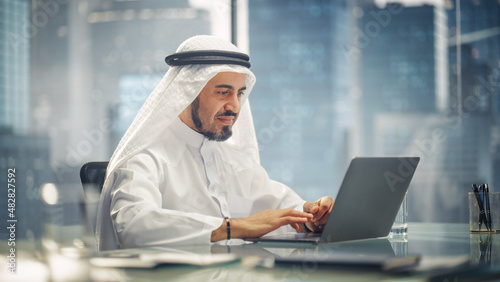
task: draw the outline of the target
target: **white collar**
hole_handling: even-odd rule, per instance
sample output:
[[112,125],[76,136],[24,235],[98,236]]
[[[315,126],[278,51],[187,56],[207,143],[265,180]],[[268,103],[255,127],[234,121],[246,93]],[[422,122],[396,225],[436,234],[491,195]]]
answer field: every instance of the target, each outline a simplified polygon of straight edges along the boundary
[[201,134],[195,131],[184,123],[178,116],[177,118],[173,120],[173,121],[169,127],[176,136],[177,137],[182,141],[187,144],[196,148],[200,149],[204,141],[205,137]]

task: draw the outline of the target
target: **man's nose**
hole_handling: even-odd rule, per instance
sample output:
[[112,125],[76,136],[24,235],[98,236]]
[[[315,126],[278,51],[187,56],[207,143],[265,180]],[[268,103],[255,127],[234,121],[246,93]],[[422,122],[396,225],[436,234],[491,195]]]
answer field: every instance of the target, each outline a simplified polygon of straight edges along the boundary
[[235,113],[238,113],[240,109],[240,100],[238,95],[236,94],[234,94],[229,96],[227,101],[226,102],[224,109],[227,111],[229,110]]

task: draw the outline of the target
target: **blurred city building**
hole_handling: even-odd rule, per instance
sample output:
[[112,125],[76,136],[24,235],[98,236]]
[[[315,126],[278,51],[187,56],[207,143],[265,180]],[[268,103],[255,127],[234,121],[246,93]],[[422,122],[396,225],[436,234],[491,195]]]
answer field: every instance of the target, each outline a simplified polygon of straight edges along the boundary
[[[1,197],[0,207],[4,225],[8,219],[16,219],[16,234],[19,239],[40,237],[42,227],[39,221],[26,220],[34,214],[39,214],[41,208],[39,191],[40,185],[51,180],[52,173],[45,165],[50,162],[50,142],[46,134],[32,131],[31,122],[31,106],[30,83],[31,77],[30,59],[31,39],[35,32],[34,19],[32,18],[30,1],[26,0],[14,1],[1,0],[0,5],[0,170],[0,183],[5,189]],[[15,218],[8,217],[7,187],[9,183],[15,185],[15,207],[13,211]],[[15,169],[14,182],[8,182],[8,169]],[[0,239],[6,239],[9,231],[5,228],[1,228]]]
[[262,164],[267,170],[271,178],[289,185],[305,198],[312,200],[327,193],[336,194],[336,188],[332,188],[332,183],[340,183],[347,164],[346,157],[346,136],[349,114],[348,90],[349,80],[349,55],[343,43],[348,40],[349,20],[346,1],[259,1],[249,1],[249,37],[252,68],[257,77],[257,83],[252,91],[251,102]]
[[30,73],[30,48],[29,35],[25,29],[26,22],[28,22],[30,17],[30,5],[28,0],[14,1],[8,1],[2,0],[0,3],[0,44],[0,76],[0,127],[11,128],[15,134],[24,134],[29,133],[29,124],[30,110],[29,105],[30,97],[29,93],[30,89],[29,85]]
[[[364,15],[358,21],[358,28],[373,32],[373,36],[367,36],[368,43],[361,50],[359,71],[355,78],[360,84],[360,98],[354,107],[358,123],[354,124],[355,151],[368,155],[405,155],[410,154],[421,156],[422,160],[409,193],[410,221],[441,222],[464,222],[467,218],[467,194],[472,183],[496,183],[493,169],[495,145],[496,119],[493,114],[494,98],[498,92],[491,80],[498,68],[498,51],[499,37],[492,37],[492,30],[499,25],[498,3],[483,1],[462,1],[461,22],[462,41],[456,45],[457,29],[454,6],[449,0],[436,6],[405,6],[388,2],[384,8],[364,0],[361,6]],[[484,34],[484,30],[490,30],[488,40]],[[479,52],[488,60],[480,60]],[[379,29],[369,28],[378,23]],[[390,13],[391,8],[398,13]]]
[[[448,169],[438,163],[443,161],[443,157],[436,157],[436,154],[443,154],[447,150],[434,150],[437,145],[431,138],[430,145],[425,142],[420,146],[434,146],[425,154],[415,149],[415,143],[426,141],[428,137],[419,135],[432,133],[433,127],[437,126],[439,118],[437,113],[445,107],[448,89],[438,86],[439,81],[447,80],[447,66],[443,61],[447,56],[446,28],[446,19],[443,7],[426,5],[416,6],[404,6],[399,3],[387,3],[383,6],[378,6],[375,2],[360,1],[358,7],[362,12],[357,16],[358,22],[355,35],[360,51],[358,70],[355,74],[355,89],[354,109],[352,150],[355,155],[378,156],[401,156],[407,154],[421,157],[421,161],[409,191],[409,221],[416,221],[425,217],[430,221],[439,221],[443,219],[441,215],[432,214],[430,208],[422,209],[421,200],[425,201],[432,206],[428,200],[441,200],[436,195],[436,189],[444,189],[451,192],[449,183],[443,188],[443,182],[449,179],[436,177],[433,167],[438,165],[444,170]],[[451,216],[446,212],[444,218],[456,217],[456,213]],[[460,197],[455,193],[449,197]]]
[[353,123],[353,153],[357,155],[375,155],[381,153],[375,151],[373,140],[378,133],[374,131],[374,125],[375,117],[381,113],[414,112],[432,113],[437,111],[437,98],[445,93],[439,93],[436,86],[438,74],[446,71],[445,65],[438,65],[438,59],[442,54],[437,53],[446,47],[446,41],[440,41],[445,46],[436,46],[439,37],[445,37],[445,34],[436,34],[438,24],[445,24],[445,18],[440,15],[439,7],[429,6],[406,7],[399,4],[390,3],[385,7],[379,7],[372,3],[366,3],[356,7],[363,11],[358,20],[358,24],[355,30],[356,42],[360,51],[358,72],[354,73],[359,84],[352,86],[358,88],[354,101],[356,123]]
[[82,164],[88,161],[109,159],[117,144],[151,91],[169,67],[164,62],[164,57],[175,50],[182,41],[193,35],[210,33],[210,17],[208,12],[203,9],[191,7],[188,0],[105,1],[94,0],[82,2],[77,1],[61,4],[54,2],[40,1],[33,10],[47,13],[47,21],[37,29],[36,34],[31,38],[33,54],[32,66],[33,78],[32,100],[34,132],[47,132],[51,136],[52,166],[57,182],[72,183],[79,183],[78,172]]
[[116,1],[105,7],[100,7],[89,14],[88,21],[91,27],[90,31],[92,71],[93,92],[98,99],[95,104],[95,108],[100,108],[99,120],[109,120],[111,124],[109,139],[105,151],[109,158],[127,129],[153,89],[159,82],[168,69],[164,59],[169,53],[173,53],[182,41],[192,36],[200,34],[210,34],[210,16],[207,10],[194,7],[186,0],[174,1]]
[[[449,29],[450,92],[451,96],[450,112],[459,113],[465,119],[471,116],[483,116],[487,118],[483,124],[476,125],[487,128],[492,133],[488,136],[476,136],[476,138],[486,138],[490,141],[482,150],[488,152],[487,157],[476,160],[477,166],[488,166],[491,173],[487,179],[493,191],[500,191],[500,140],[499,132],[500,102],[498,98],[500,93],[500,3],[496,1],[463,1],[458,2],[447,1]],[[474,160],[464,159],[458,161],[469,163]],[[461,72],[456,72],[459,67]]]
[[[0,130],[0,169],[2,173],[0,175],[0,182],[4,188],[3,194],[0,197],[0,208],[2,212],[3,227],[0,232],[0,239],[8,239],[8,231],[4,225],[8,225],[7,220],[16,219],[16,238],[23,239],[32,239],[39,238],[42,234],[42,226],[40,218],[33,217],[36,215],[40,215],[42,211],[42,207],[40,199],[40,188],[42,184],[52,181],[52,174],[47,168],[47,164],[50,159],[50,150],[49,152],[50,141],[48,137],[42,137],[38,136],[13,134],[9,129]],[[9,183],[14,185],[15,199],[14,218],[9,217],[7,196]],[[14,169],[14,182],[8,182],[8,175],[9,169]]]
[[408,204],[409,220],[419,222],[465,222],[468,218],[468,199],[467,194],[471,189],[471,183],[491,183],[493,173],[490,162],[491,158],[489,150],[491,133],[489,117],[477,115],[465,118],[460,121],[456,115],[445,117],[440,113],[386,113],[377,115],[375,119],[374,129],[377,133],[374,140],[375,150],[385,156],[401,156],[405,155],[420,156],[421,159],[408,193]]

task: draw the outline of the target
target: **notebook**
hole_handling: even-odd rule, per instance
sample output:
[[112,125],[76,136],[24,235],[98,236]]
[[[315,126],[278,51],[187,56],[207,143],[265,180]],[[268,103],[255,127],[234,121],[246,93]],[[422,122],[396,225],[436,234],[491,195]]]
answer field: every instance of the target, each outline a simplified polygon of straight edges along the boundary
[[352,159],[336,197],[334,205],[322,233],[292,233],[281,235],[268,235],[257,238],[247,238],[244,240],[255,242],[301,242],[326,243],[383,237],[388,236],[392,226],[420,159],[419,157],[357,157]]
[[306,263],[317,265],[324,265],[330,267],[335,267],[350,268],[364,270],[373,270],[389,272],[402,272],[414,270],[419,264],[420,256],[396,256],[390,242],[387,238],[372,239],[349,241],[340,242],[331,244],[327,247],[322,247],[317,244],[315,249],[308,249],[301,248],[287,256],[275,256],[274,260],[275,264],[298,264],[303,265]]

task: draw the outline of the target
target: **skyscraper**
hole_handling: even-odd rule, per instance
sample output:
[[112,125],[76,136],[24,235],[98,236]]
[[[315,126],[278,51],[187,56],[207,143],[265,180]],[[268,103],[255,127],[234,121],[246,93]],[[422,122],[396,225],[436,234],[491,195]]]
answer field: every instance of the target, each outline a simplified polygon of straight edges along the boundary
[[14,133],[27,133],[29,130],[29,82],[30,76],[29,67],[30,57],[29,38],[30,36],[28,28],[30,24],[30,5],[28,0],[11,1],[5,0],[0,0],[0,127],[11,128]]
[[[43,165],[49,162],[49,139],[45,136],[33,135],[30,121],[32,112],[30,87],[31,83],[31,41],[41,23],[31,12],[31,1],[25,0],[14,1],[0,0],[0,169],[4,172],[0,176],[0,182],[7,192],[7,184],[14,184],[15,204],[13,211],[14,217],[8,219],[16,219],[16,237],[20,239],[32,238],[40,238],[42,231],[41,220],[33,218],[32,214],[40,214],[41,208],[39,188],[41,184],[51,180],[51,172]],[[0,198],[5,199],[0,204],[2,218],[6,223],[7,215],[7,193]],[[14,182],[7,182],[7,171],[14,172]],[[7,230],[3,227],[0,232],[0,237],[5,239]]]
[[191,6],[188,0],[165,1],[149,0],[147,1],[116,1],[106,6],[97,7],[88,14],[88,23],[90,27],[90,50],[92,85],[97,98],[92,101],[95,111],[99,114],[93,117],[95,124],[109,120],[111,124],[109,138],[106,142],[102,155],[110,157],[120,140],[151,92],[169,68],[164,60],[165,56],[174,52],[181,42],[192,36],[200,34],[210,34],[210,18],[207,10]]
[[[456,2],[450,2],[447,13],[450,36],[449,45],[449,58],[451,69],[450,73],[451,97],[451,106],[456,110],[458,106],[458,94],[460,97],[461,107],[467,107],[476,113],[488,113],[498,117],[500,113],[500,102],[496,97],[500,92],[499,82],[500,78],[500,5],[497,1],[473,1],[461,0],[458,7]],[[478,106],[472,109],[471,100],[479,99]],[[456,71],[461,67],[461,75]],[[459,13],[457,19],[457,8]]]
[[272,178],[291,186],[300,194],[309,200],[335,192],[330,189],[333,183],[339,183],[347,162],[344,154],[346,129],[345,120],[349,113],[348,96],[347,91],[349,80],[349,58],[341,47],[347,40],[349,20],[345,1],[249,1],[249,17],[250,27],[249,34],[252,69],[258,78],[250,99],[254,118],[262,165],[266,168]]
[[[116,145],[138,110],[158,81],[168,68],[164,61],[165,56],[191,35],[209,33],[210,25],[206,11],[191,7],[187,0],[165,1],[156,0],[134,1],[105,1],[91,0],[82,4],[78,1],[63,2],[54,7],[45,25],[39,28],[36,36],[32,38],[33,48],[33,94],[33,122],[37,132],[48,132],[51,138],[52,156],[52,166],[58,182],[79,183],[78,172],[82,164],[88,161],[109,159]],[[116,116],[117,112],[109,109],[125,109],[129,116]],[[131,83],[135,83],[133,88],[121,87]]]
[[440,73],[446,71],[445,66],[439,63],[437,54],[447,46],[437,46],[436,42],[441,35],[436,33],[440,18],[435,6],[427,6],[405,7],[398,4],[380,8],[371,3],[358,6],[364,13],[359,18],[357,28],[361,40],[359,70],[355,75],[359,81],[359,94],[355,101],[356,107],[355,115],[359,123],[353,125],[355,129],[355,154],[370,155],[377,154],[372,141],[376,136],[374,129],[374,122],[377,115],[390,112],[395,113],[407,112],[432,113],[438,109],[438,98],[443,93],[438,93],[437,78]]
[[408,209],[410,221],[436,222],[465,222],[468,218],[468,205],[466,196],[470,189],[472,183],[491,183],[492,177],[491,157],[489,152],[491,135],[490,122],[487,116],[483,115],[468,116],[462,120],[455,114],[445,116],[440,113],[389,113],[377,115],[374,128],[377,133],[373,142],[376,150],[380,155],[391,156],[419,156],[421,160],[411,184],[408,194]]
[[[490,4],[482,7],[481,1],[465,1],[459,14],[464,27],[459,37],[452,2],[447,0],[447,6],[427,6],[401,7],[401,12],[391,17],[390,23],[379,31],[379,35],[370,37],[370,42],[362,49],[360,78],[362,92],[360,100],[359,115],[363,117],[359,125],[364,153],[380,155],[416,155],[422,157],[409,193],[410,221],[463,222],[467,219],[467,204],[465,196],[470,189],[471,183],[480,182],[492,183],[494,179],[492,153],[495,140],[493,117],[491,109],[495,95],[491,92],[493,86],[487,82],[498,63],[498,51],[497,42],[489,43],[484,34],[492,34],[492,27],[482,25],[483,21],[490,22],[497,8]],[[375,7],[370,9],[364,9],[364,15],[376,16],[383,8]],[[364,19],[360,27],[367,27],[371,21]],[[489,31],[476,30],[481,26]],[[394,55],[400,56],[393,60]]]
[[500,3],[496,1],[474,1],[462,0],[458,2],[450,0],[447,11],[450,34],[449,48],[450,74],[450,90],[451,112],[459,113],[466,118],[477,116],[482,116],[486,118],[485,122],[475,125],[489,129],[490,134],[488,139],[489,143],[482,150],[488,152],[486,157],[476,160],[476,164],[487,167],[491,174],[488,178],[489,183],[493,190],[500,188],[500,177],[498,173],[500,158],[500,130],[498,122],[500,115],[500,99],[498,99],[500,92]]

